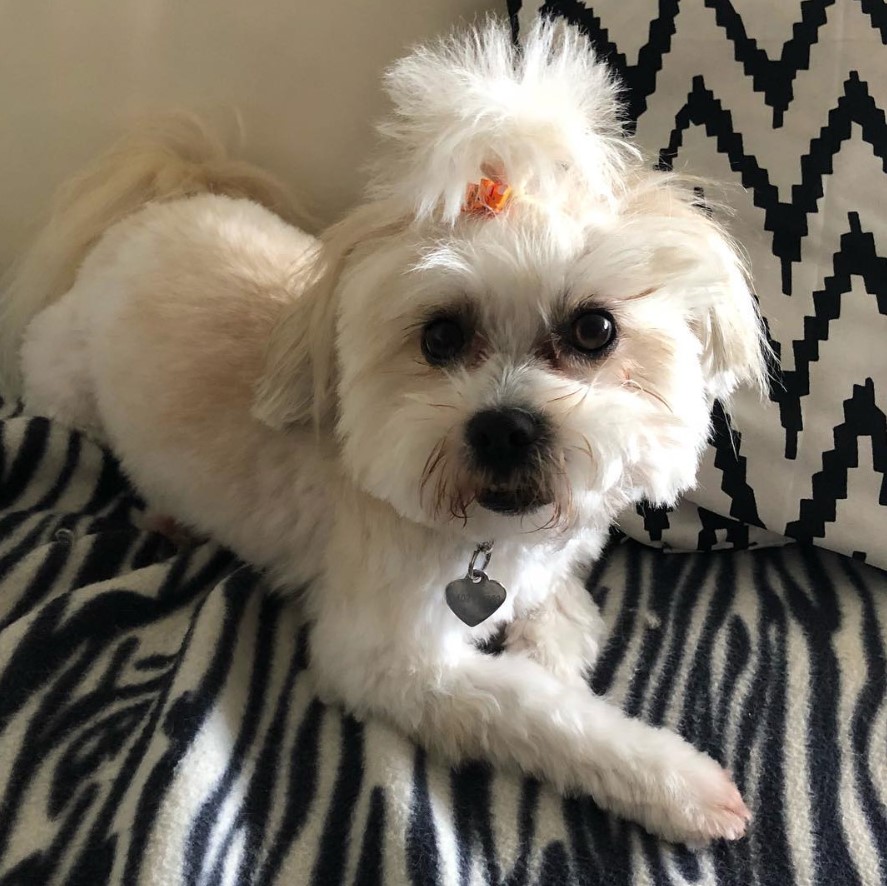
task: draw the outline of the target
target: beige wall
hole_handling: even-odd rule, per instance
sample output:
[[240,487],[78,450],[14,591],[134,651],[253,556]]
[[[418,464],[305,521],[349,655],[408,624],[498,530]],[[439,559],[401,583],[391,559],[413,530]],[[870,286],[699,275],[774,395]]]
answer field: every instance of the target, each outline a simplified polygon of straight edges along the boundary
[[58,183],[106,145],[130,115],[176,107],[195,109],[215,120],[232,122],[234,108],[241,114],[246,136],[244,153],[280,175],[305,196],[323,222],[333,219],[356,200],[363,179],[359,167],[372,136],[371,121],[384,106],[378,73],[408,46],[489,10],[504,10],[504,0],[167,0],[0,0],[0,266],[4,266],[22,245]]

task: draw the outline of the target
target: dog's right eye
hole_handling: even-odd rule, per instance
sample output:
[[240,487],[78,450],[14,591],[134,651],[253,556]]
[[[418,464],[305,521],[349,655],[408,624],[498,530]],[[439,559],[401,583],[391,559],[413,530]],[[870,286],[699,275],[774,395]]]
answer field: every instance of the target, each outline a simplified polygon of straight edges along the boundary
[[453,361],[462,353],[467,343],[467,336],[461,323],[457,319],[446,317],[440,317],[430,321],[423,329],[421,345],[423,354],[428,363],[438,366],[444,365]]

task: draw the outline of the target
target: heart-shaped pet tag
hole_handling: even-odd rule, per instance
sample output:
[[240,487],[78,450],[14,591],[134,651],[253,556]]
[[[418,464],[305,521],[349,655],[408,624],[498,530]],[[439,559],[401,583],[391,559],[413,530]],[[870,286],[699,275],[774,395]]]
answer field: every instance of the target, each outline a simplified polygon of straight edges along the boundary
[[466,577],[450,582],[446,588],[446,602],[457,617],[469,626],[473,627],[483,622],[502,606],[507,596],[505,588],[498,582],[483,575],[477,580]]

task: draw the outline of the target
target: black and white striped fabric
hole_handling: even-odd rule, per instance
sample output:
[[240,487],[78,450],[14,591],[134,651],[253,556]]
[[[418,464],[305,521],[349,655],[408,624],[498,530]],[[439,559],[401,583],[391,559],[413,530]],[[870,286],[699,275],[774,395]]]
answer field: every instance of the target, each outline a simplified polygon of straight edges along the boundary
[[307,665],[309,634],[293,604],[265,594],[258,576],[209,543],[179,553],[162,538],[136,529],[142,512],[108,454],[82,436],[0,404],[0,882],[1,886],[135,884],[248,884],[376,886],[571,886],[688,886],[874,886],[887,881],[887,702],[887,576],[866,565],[809,547],[671,557],[632,541],[616,545],[589,580],[611,631],[593,682],[638,716],[674,727],[731,768],[756,818],[749,839],[696,853],[659,843],[636,827],[602,814],[588,798],[562,800],[543,785],[475,763],[451,772],[380,723],[361,724],[316,699]]
[[782,369],[765,408],[748,396],[738,398],[733,415],[742,434],[731,437],[731,420],[720,411],[715,417],[715,438],[705,460],[699,489],[676,512],[648,509],[626,516],[623,526],[634,538],[678,549],[743,548],[789,536],[887,567],[887,349],[887,51],[887,2],[879,0],[549,0],[543,4],[511,0],[515,23],[528,23],[539,13],[564,17],[581,26],[623,79],[638,141],[662,165],[706,176],[731,188],[722,197],[738,211],[732,230],[750,254],[756,289]]

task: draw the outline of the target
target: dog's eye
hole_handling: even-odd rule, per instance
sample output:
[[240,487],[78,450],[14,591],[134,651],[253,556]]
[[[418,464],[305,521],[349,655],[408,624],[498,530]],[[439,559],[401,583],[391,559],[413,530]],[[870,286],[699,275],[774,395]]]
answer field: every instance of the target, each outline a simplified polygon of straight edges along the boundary
[[424,327],[422,335],[422,351],[427,361],[433,365],[444,365],[456,359],[464,349],[467,343],[467,337],[462,325],[457,319],[445,317],[441,317],[432,320]]
[[613,317],[605,311],[595,310],[581,313],[574,318],[570,327],[569,337],[570,343],[576,350],[586,354],[593,354],[602,350],[612,343],[616,336],[616,326]]

